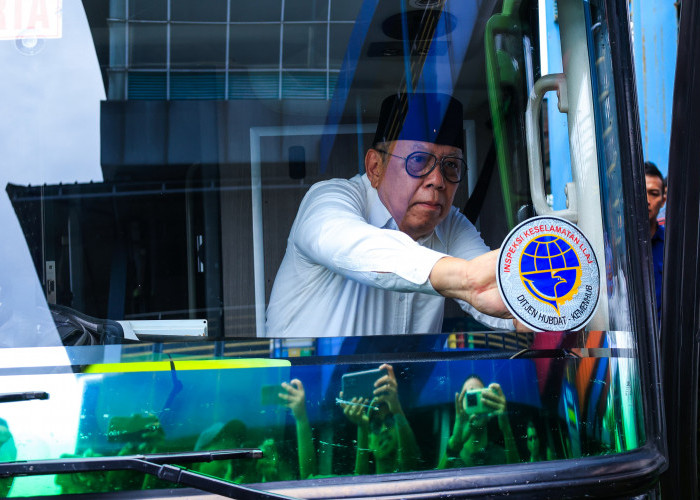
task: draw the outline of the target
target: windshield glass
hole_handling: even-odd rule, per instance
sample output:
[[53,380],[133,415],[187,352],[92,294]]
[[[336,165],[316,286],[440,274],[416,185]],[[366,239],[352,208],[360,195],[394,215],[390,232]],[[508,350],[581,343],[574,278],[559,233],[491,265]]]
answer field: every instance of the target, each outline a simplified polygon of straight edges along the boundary
[[[644,442],[643,428],[638,409],[638,378],[627,335],[594,332],[553,338],[547,333],[535,337],[490,333],[479,338],[484,348],[469,348],[470,338],[463,334],[414,336],[398,350],[393,337],[377,336],[370,339],[304,339],[274,342],[267,358],[250,358],[257,346],[234,341],[214,344],[227,354],[224,358],[197,344],[184,344],[125,346],[112,357],[103,347],[68,348],[74,372],[56,373],[56,367],[37,367],[6,379],[5,388],[14,392],[46,391],[49,399],[4,403],[1,410],[6,424],[5,459],[47,459],[134,455],[247,448],[262,449],[264,458],[225,460],[182,466],[233,482],[248,483],[427,470],[575,458],[632,450]],[[167,482],[132,470],[15,478],[11,496],[90,492],[171,487]],[[569,345],[558,353],[546,347],[565,341]],[[545,349],[528,350],[523,347],[535,342]],[[375,358],[392,359],[392,363],[370,362]],[[611,349],[621,352],[620,356],[608,357]],[[324,363],[330,356],[342,361]]]
[[[177,465],[234,483],[255,483],[570,459],[632,450],[645,443],[634,314],[629,263],[612,71],[604,8],[599,2],[560,1],[556,17],[529,1],[262,1],[246,5],[231,1],[140,0],[3,2],[0,15],[0,61],[7,70],[0,84],[8,108],[0,117],[4,158],[0,204],[0,356],[3,360],[0,412],[0,462],[249,448],[261,449],[264,457]],[[130,470],[0,479],[2,495],[24,496],[172,487],[171,483]]]

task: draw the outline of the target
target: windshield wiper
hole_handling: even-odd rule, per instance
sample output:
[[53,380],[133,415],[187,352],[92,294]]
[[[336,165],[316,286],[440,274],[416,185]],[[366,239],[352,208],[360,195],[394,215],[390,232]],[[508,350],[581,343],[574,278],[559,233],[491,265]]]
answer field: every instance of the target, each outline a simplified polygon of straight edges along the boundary
[[49,399],[49,394],[46,392],[41,392],[32,391],[28,392],[8,393],[0,394],[0,403],[16,402],[20,401],[37,400],[44,400]]
[[260,449],[235,449],[233,450],[120,456],[110,457],[89,457],[54,460],[43,460],[21,461],[0,463],[0,478],[20,476],[45,475],[100,471],[129,470],[142,472],[166,481],[191,487],[211,493],[243,500],[289,499],[289,497],[255,489],[232,483],[170,464],[179,463],[209,462],[217,460],[244,459],[259,459],[264,455]]

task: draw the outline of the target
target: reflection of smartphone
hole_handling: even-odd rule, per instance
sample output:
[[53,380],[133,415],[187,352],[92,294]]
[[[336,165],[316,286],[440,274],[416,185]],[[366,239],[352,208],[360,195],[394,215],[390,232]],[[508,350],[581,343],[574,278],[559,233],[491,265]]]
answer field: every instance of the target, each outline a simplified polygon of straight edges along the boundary
[[486,388],[477,389],[466,392],[464,397],[463,404],[464,409],[467,414],[472,414],[489,413],[489,411],[484,405],[482,399],[482,392],[490,389]]
[[387,374],[387,369],[375,369],[351,373],[347,373],[342,376],[342,384],[343,400],[350,401],[353,397],[371,399],[373,398],[374,384],[377,380]]
[[280,385],[269,385],[261,387],[261,405],[282,405],[286,404],[286,401],[279,397],[279,394],[285,392],[284,388]]

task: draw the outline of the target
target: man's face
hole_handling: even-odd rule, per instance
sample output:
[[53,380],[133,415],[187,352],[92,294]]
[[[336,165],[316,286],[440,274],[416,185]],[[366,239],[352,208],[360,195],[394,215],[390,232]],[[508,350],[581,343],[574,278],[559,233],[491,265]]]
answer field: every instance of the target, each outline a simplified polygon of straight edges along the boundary
[[[429,175],[421,178],[414,178],[405,171],[405,160],[393,156],[383,155],[385,160],[383,175],[377,180],[378,184],[372,183],[377,187],[380,198],[396,222],[400,230],[416,240],[430,234],[434,229],[448,214],[452,205],[458,185],[445,180],[438,164]],[[391,143],[388,152],[405,158],[412,153],[418,151],[431,153],[437,157],[439,162],[443,156],[462,156],[462,151],[456,147],[416,141],[397,140]]]
[[666,196],[665,194],[662,180],[656,176],[646,175],[646,189],[648,205],[648,211],[649,221],[652,222],[656,220],[659,212],[666,200]]

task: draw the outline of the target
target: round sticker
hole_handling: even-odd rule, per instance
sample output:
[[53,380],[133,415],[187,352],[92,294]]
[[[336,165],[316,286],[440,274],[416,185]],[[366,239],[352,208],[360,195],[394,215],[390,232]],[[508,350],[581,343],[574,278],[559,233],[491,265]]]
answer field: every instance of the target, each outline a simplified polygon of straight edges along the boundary
[[514,317],[536,331],[576,330],[586,324],[595,311],[599,297],[599,268],[592,246],[579,229],[569,221],[557,217],[543,216],[529,219],[515,227],[505,239],[499,253],[497,274],[499,291],[507,307]]

